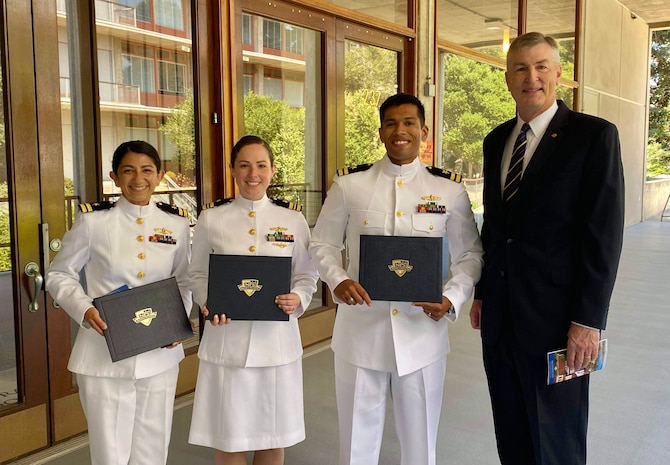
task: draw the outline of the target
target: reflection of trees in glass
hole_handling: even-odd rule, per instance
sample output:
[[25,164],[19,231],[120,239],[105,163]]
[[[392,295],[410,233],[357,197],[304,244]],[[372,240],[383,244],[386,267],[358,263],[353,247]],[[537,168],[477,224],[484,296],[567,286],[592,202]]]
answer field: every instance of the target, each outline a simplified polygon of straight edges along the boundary
[[461,171],[467,177],[475,177],[481,172],[482,158],[482,142],[485,135],[497,125],[511,118],[515,113],[515,104],[507,89],[502,70],[467,58],[449,54],[445,60],[444,77],[444,109],[442,133],[443,140],[442,159],[444,167]]
[[648,136],[647,175],[670,174],[670,29],[652,31],[652,43],[650,83],[649,131]]
[[172,109],[172,113],[166,118],[164,123],[160,125],[160,131],[164,133],[168,139],[177,149],[172,161],[183,170],[193,170],[195,167],[195,140],[194,109],[193,90],[188,88],[185,99],[181,102],[176,104]]
[[[562,67],[562,76],[567,79],[574,80],[574,39],[564,40],[558,42],[560,54],[560,60]],[[557,99],[563,100],[569,108],[572,108],[573,100],[573,89],[569,87],[559,86],[556,91]]]
[[356,91],[354,92],[345,92],[345,141],[345,166],[352,166],[374,162],[384,156],[385,148],[380,140],[378,130],[380,126],[377,100],[371,101],[365,91]]
[[379,139],[378,130],[380,126],[378,108],[382,101],[397,92],[397,52],[387,49],[348,41],[346,45],[345,64],[345,93],[344,97],[345,105],[345,165],[349,166],[373,162],[381,158],[385,152],[384,146]]
[[259,95],[252,92],[246,95],[244,99],[244,121],[246,134],[256,135],[264,139],[271,147],[275,156],[275,163],[277,167],[272,183],[283,187],[271,188],[270,197],[303,203],[301,195],[304,190],[305,174],[305,108],[293,108],[287,102],[273,99],[272,97]]

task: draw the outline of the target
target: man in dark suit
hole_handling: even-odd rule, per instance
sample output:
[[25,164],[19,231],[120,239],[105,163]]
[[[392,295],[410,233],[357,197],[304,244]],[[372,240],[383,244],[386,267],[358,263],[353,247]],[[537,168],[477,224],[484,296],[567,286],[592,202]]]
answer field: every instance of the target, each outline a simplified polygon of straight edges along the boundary
[[617,128],[605,120],[572,111],[554,95],[562,73],[556,41],[539,33],[527,33],[517,38],[511,45],[507,58],[506,83],[517,105],[517,117],[495,128],[484,140],[484,221],[482,233],[485,265],[470,314],[472,327],[482,331],[484,363],[490,391],[499,456],[503,465],[577,465],[586,463],[586,445],[589,375],[547,387],[546,352],[567,347],[567,361],[570,369],[577,370],[597,358],[601,331],[605,326],[622,244],[624,199],[623,174]]

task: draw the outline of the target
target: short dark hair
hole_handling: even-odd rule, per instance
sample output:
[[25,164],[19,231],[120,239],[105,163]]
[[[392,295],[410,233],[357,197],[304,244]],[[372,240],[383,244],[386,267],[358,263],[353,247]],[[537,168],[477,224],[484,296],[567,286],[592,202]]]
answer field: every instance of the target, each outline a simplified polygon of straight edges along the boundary
[[156,167],[157,171],[161,171],[161,159],[156,149],[152,145],[147,142],[139,140],[131,141],[124,142],[118,146],[114,152],[112,162],[112,171],[116,174],[118,174],[118,169],[123,158],[127,153],[132,152],[140,154],[144,154],[150,157]]
[[544,43],[548,44],[552,49],[555,61],[557,65],[560,65],[560,54],[558,44],[554,38],[550,36],[546,36],[539,32],[530,32],[520,35],[512,41],[507,55],[507,66],[509,69],[510,63],[510,56],[515,52]]
[[379,109],[380,117],[380,124],[383,125],[385,113],[387,109],[405,104],[412,104],[417,106],[421,126],[425,126],[425,109],[422,103],[416,96],[406,93],[398,93],[387,98],[382,104]]
[[272,149],[266,141],[260,137],[255,135],[245,135],[235,144],[231,152],[231,167],[233,167],[237,156],[243,147],[256,144],[263,146],[267,150],[271,164],[271,166],[275,166],[274,159],[274,155]]

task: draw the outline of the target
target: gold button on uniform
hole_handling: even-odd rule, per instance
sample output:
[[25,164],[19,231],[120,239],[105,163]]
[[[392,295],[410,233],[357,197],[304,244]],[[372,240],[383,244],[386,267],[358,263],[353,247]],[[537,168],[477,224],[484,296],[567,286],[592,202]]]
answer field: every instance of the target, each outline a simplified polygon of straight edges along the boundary
[[398,187],[403,187],[404,183],[403,180],[398,180],[397,183]]
[[250,229],[249,232],[250,235],[254,235],[256,234],[256,230],[254,229]]
[[136,239],[137,239],[138,242],[140,242],[144,241],[144,236],[142,235],[138,235]]
[[367,219],[363,221],[364,225],[368,225],[369,223],[369,222]]
[[145,254],[143,253],[139,253],[137,257],[139,258],[137,259],[144,260],[145,258]]
[[397,211],[396,214],[397,217],[401,217],[403,216],[403,212],[401,211]]
[[137,273],[137,275],[139,278],[143,278],[145,277],[145,273],[142,271],[141,271]]
[[250,217],[255,217],[255,211],[250,211],[248,215]]
[[137,218],[136,221],[137,224],[143,224],[144,221],[143,218]]
[[400,312],[396,309],[393,309],[392,311],[392,315],[395,316]]
[[435,228],[434,227],[433,225],[430,225],[429,228],[431,231]]
[[255,252],[256,251],[256,247],[252,245],[252,246],[249,247],[249,251],[251,252]]

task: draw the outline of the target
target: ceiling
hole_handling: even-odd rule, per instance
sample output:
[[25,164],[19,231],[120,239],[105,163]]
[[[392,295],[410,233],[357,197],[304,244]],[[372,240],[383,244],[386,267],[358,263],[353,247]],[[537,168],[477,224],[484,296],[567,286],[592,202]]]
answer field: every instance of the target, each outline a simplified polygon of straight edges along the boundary
[[666,0],[619,0],[619,2],[630,10],[634,14],[645,22],[651,25],[651,26],[658,25],[670,26],[670,1]]

